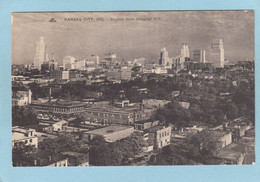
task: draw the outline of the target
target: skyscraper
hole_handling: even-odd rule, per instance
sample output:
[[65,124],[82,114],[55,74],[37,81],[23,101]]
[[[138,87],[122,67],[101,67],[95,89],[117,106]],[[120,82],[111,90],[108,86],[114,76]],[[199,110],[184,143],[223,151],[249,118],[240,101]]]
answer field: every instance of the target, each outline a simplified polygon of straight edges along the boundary
[[224,50],[223,43],[222,39],[214,39],[211,44],[210,56],[210,60],[213,66],[216,67],[224,67]]
[[34,59],[34,69],[42,70],[41,69],[41,65],[44,64],[42,63],[46,61],[46,45],[44,41],[44,37],[40,37],[40,39],[38,43],[37,41],[36,51]]
[[168,52],[165,47],[161,49],[160,57],[159,61],[159,65],[166,66],[168,64],[169,60]]
[[181,51],[181,57],[183,58],[187,58],[185,57],[189,58],[189,49],[188,44],[184,43],[182,48]]
[[194,50],[193,51],[193,60],[196,62],[201,63],[205,63],[206,61],[206,50],[196,49]]

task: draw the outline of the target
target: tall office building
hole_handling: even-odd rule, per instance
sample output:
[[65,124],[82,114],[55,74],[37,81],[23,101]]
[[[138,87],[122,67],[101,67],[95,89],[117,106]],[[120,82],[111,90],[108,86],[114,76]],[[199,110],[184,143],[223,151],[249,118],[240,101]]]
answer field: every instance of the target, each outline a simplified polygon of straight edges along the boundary
[[75,63],[74,65],[75,61],[75,58],[71,56],[65,56],[63,60],[63,68],[64,70],[71,69],[75,69]]
[[161,49],[160,57],[159,61],[159,65],[166,66],[169,64],[169,59],[170,61],[168,54],[168,52],[165,47]]
[[104,60],[106,61],[106,65],[110,65],[110,66],[116,63],[117,55],[114,53],[109,53],[105,55]]
[[203,50],[202,53],[202,63],[206,63],[206,50]]
[[194,50],[193,51],[193,60],[196,62],[201,63],[205,63],[206,61],[206,50],[196,49]]
[[188,44],[184,43],[182,48],[181,51],[181,57],[183,58],[187,58],[185,57],[189,58],[190,57],[189,54],[189,49]]
[[40,39],[38,43],[37,41],[36,51],[34,59],[34,69],[42,70],[41,69],[41,64],[42,66],[43,62],[46,62],[46,45],[44,41],[44,37],[40,37]]
[[216,67],[224,67],[224,50],[223,43],[222,39],[214,39],[211,44],[210,56],[210,60],[213,66]]

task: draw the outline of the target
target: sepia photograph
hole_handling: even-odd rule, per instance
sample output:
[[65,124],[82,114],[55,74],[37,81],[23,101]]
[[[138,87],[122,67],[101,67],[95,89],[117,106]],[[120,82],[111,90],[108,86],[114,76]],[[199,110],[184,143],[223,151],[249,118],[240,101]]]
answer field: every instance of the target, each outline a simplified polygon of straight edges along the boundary
[[12,113],[12,167],[56,167],[135,166],[232,165],[255,165],[255,19],[253,10],[213,10],[211,11],[124,11],[52,12],[11,12],[11,49],[12,61],[11,65]]

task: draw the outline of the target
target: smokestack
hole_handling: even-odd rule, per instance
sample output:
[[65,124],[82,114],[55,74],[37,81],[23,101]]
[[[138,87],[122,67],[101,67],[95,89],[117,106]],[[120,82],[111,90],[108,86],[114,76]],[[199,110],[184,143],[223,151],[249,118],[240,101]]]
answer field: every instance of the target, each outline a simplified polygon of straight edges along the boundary
[[49,103],[51,103],[51,86],[49,89]]

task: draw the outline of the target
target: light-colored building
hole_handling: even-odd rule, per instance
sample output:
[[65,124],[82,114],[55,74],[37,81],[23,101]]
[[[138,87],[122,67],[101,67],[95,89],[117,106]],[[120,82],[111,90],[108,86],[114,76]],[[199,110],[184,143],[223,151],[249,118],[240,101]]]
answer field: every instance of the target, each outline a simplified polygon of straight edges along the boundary
[[85,111],[86,104],[82,102],[76,101],[61,101],[57,102],[53,102],[49,103],[50,102],[45,103],[37,102],[32,103],[31,105],[37,114],[48,114],[52,115],[63,116],[76,115],[81,113]]
[[68,167],[68,158],[64,159],[63,159],[56,162],[50,164],[44,167]]
[[179,102],[179,103],[183,108],[188,109],[189,109],[190,105],[190,103],[188,102]]
[[32,93],[30,89],[27,90],[29,91],[18,91],[15,93],[13,93],[12,98],[12,106],[25,106],[31,104],[31,101]]
[[217,148],[218,149],[220,150],[221,149],[232,143],[232,132],[219,130],[212,130],[210,131],[211,135],[212,138],[210,139],[215,142],[216,142]]
[[100,65],[100,63],[99,56],[97,55],[90,55],[92,56],[88,57],[86,61],[87,65]]
[[117,57],[118,56],[114,53],[109,53],[105,55],[104,60],[106,61],[106,65],[110,65],[110,66],[114,64],[115,64]]
[[214,67],[222,67],[223,69],[224,65],[224,48],[222,39],[214,39],[211,44],[210,55],[210,60]]
[[68,121],[62,120],[60,121],[59,121],[55,123],[50,126],[43,128],[43,131],[50,132],[61,132],[67,130],[64,128],[68,127]]
[[71,71],[54,71],[50,72],[50,79],[61,80],[68,80],[73,79],[77,77],[77,73],[75,71],[69,70]]
[[160,66],[156,66],[155,69],[154,73],[157,74],[167,74],[168,72],[166,68],[168,67],[164,66],[166,67]]
[[159,120],[153,121],[149,121],[143,120],[145,121],[139,121],[134,123],[134,126],[135,130],[145,130],[155,126],[159,125]]
[[106,127],[94,130],[85,132],[83,135],[87,135],[82,137],[86,137],[87,136],[89,140],[91,140],[96,136],[103,136],[106,142],[115,142],[122,139],[130,136],[134,132],[134,128],[130,126],[115,125],[111,125]]
[[40,40],[37,42],[35,55],[34,58],[34,69],[42,70],[41,69],[41,65],[45,62],[47,61],[46,46],[46,45],[44,41],[44,37],[40,37]]
[[171,134],[172,130],[171,126],[165,127],[167,126],[154,126],[156,127],[149,128],[147,131],[147,133],[155,135],[154,136],[154,146],[155,150],[157,148],[162,148],[170,144],[171,140]]
[[12,127],[12,147],[14,147],[21,142],[22,143],[24,143],[26,145],[30,145],[35,147],[38,148],[38,138],[39,137],[35,136],[35,130],[33,129],[29,129],[23,128],[16,126],[14,127]]
[[166,67],[167,67],[171,68],[170,57],[169,59],[168,52],[165,47],[163,49],[162,47],[160,54],[159,65]]
[[183,58],[187,58],[185,57],[189,58],[190,57],[189,53],[189,49],[188,44],[184,43],[182,48],[181,51],[181,57]]
[[74,65],[75,61],[75,58],[71,56],[65,56],[63,60],[63,68],[64,70],[69,69],[75,69],[75,63]]
[[86,60],[84,59],[80,60],[76,60],[75,63],[75,69],[80,70],[85,70],[86,68]]

